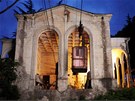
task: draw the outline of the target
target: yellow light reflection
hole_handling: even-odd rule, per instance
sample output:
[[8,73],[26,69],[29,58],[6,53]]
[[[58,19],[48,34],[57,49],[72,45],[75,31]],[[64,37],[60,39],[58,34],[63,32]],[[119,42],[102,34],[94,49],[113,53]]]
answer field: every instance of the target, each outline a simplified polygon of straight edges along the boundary
[[117,78],[117,85],[120,87],[125,87],[125,83],[127,82],[128,84],[128,81],[125,81],[125,70],[123,58],[124,55],[127,57],[126,53],[121,49],[113,49],[112,52],[112,61],[113,65],[112,63],[113,67],[113,77],[116,78]]
[[113,64],[116,63],[116,59],[119,58],[121,58],[121,53],[122,55],[123,50],[119,49],[113,49],[112,52],[112,58]]

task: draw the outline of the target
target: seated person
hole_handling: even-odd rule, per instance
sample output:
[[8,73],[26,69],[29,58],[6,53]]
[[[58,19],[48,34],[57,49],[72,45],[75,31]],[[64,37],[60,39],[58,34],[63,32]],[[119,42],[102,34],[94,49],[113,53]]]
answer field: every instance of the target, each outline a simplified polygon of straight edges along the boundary
[[36,84],[37,87],[38,85],[41,86],[43,85],[43,82],[39,74],[36,74],[35,78]]

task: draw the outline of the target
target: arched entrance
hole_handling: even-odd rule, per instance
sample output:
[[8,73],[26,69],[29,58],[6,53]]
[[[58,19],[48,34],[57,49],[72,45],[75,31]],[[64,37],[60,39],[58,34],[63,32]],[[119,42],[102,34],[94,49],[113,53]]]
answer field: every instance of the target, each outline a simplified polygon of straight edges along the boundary
[[[58,47],[59,43],[58,39],[59,41],[58,34],[57,35],[56,31],[53,30],[49,30],[44,32],[39,36],[38,43],[37,61],[36,76],[36,86],[40,86],[43,89],[57,89],[57,85],[58,71]],[[40,82],[39,84],[37,83]],[[38,79],[39,77],[39,81]]]
[[129,80],[130,78],[129,74],[130,76],[128,63],[127,56],[126,52],[121,49],[119,49],[115,48],[117,49],[112,49],[112,56],[113,70],[113,76],[116,80],[117,78],[117,83],[118,87],[123,87],[121,88],[128,87],[129,87],[129,83],[130,81]]
[[[73,52],[73,47],[83,46],[82,45],[82,38],[83,37],[79,36],[79,33],[76,28],[73,32],[72,31],[68,38],[68,86],[76,89],[80,89],[91,88],[91,80],[88,80],[91,75],[90,70],[91,72],[90,65],[90,41],[89,36],[86,31],[83,32],[85,45],[87,51],[86,55],[87,54],[86,58],[88,59],[86,59],[87,63],[86,64],[87,68],[86,72],[83,72],[73,73],[73,54],[72,56]],[[78,50],[79,54],[83,51]],[[77,63],[80,64],[80,62]],[[87,80],[87,85],[86,83]],[[79,47],[78,49],[80,49]]]

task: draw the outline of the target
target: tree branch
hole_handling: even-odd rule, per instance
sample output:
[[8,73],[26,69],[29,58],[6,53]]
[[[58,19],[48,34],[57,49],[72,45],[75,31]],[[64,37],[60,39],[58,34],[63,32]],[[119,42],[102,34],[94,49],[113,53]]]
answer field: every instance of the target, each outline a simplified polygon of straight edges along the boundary
[[4,9],[5,10],[0,11],[0,15],[1,14],[5,12],[17,3],[19,0],[15,0],[17,1],[14,1],[11,5]]

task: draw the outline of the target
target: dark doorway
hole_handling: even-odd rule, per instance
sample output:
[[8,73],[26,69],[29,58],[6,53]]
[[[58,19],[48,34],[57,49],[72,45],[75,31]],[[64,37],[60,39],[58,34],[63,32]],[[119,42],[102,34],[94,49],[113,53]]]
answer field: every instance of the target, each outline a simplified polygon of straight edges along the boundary
[[50,87],[50,76],[48,75],[44,75],[43,78],[43,82],[45,86],[45,89],[49,89]]

